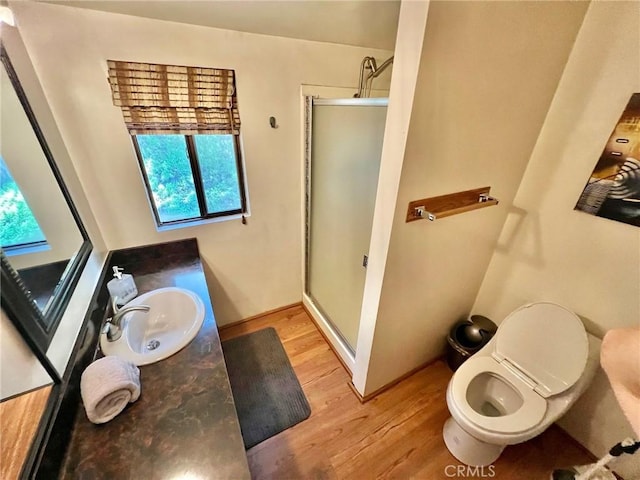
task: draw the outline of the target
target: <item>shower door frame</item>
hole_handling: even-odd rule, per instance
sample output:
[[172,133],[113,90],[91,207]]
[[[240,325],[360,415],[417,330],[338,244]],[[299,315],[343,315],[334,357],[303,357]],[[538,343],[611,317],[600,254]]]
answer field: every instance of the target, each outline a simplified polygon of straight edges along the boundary
[[311,95],[304,95],[304,237],[304,275],[303,304],[325,337],[330,343],[333,350],[339,357],[345,367],[353,374],[355,366],[355,353],[344,338],[337,327],[331,321],[314,299],[309,289],[310,279],[310,260],[311,200],[312,180],[311,176],[312,156],[312,135],[313,105],[330,106],[357,106],[388,107],[388,97],[360,98],[321,98]]

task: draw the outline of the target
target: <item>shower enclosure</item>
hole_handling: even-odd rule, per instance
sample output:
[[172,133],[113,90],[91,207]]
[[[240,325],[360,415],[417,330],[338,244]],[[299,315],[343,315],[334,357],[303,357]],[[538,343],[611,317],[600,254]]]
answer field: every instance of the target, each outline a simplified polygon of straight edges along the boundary
[[305,110],[305,148],[306,204],[305,215],[306,237],[305,260],[305,303],[311,306],[310,310],[325,332],[331,332],[327,336],[348,366],[353,365],[359,325],[378,177],[387,106],[387,98],[321,99],[306,97]]

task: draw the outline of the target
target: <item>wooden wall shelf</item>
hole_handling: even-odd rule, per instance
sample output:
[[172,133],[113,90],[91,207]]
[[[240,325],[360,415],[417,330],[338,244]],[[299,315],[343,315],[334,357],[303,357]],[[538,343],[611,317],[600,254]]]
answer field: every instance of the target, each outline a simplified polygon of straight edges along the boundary
[[498,204],[498,200],[489,195],[490,187],[484,187],[471,190],[413,201],[410,202],[407,211],[406,222],[418,220],[427,219],[432,221],[449,216]]

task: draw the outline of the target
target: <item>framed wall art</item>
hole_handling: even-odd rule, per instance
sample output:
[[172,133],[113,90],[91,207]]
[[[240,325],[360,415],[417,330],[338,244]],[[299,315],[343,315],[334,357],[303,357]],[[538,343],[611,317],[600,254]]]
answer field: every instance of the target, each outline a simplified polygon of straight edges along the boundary
[[575,209],[594,215],[640,227],[640,93],[634,93],[628,103],[606,144],[602,153],[576,205]]

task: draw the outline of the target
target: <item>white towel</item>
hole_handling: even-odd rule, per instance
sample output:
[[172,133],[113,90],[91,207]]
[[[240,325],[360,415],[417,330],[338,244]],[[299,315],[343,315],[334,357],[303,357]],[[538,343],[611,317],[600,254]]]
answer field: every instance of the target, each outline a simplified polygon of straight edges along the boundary
[[140,395],[140,389],[139,370],[137,366],[116,356],[108,356],[95,361],[86,368],[81,377],[81,394],[88,419],[92,422],[98,424],[105,423],[111,420],[121,412],[128,404],[136,401]]

